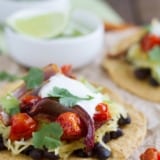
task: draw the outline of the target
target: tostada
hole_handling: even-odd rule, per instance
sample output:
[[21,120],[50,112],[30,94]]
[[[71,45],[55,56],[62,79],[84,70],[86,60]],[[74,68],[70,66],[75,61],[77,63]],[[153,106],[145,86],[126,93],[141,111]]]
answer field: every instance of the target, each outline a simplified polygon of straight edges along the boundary
[[133,150],[137,148],[145,137],[146,129],[146,120],[143,115],[131,106],[124,103],[111,92],[108,89],[93,85],[86,80],[76,78],[71,72],[69,66],[64,66],[60,69],[54,65],[49,65],[42,70],[33,68],[21,81],[9,84],[0,91],[0,104],[1,108],[0,113],[0,160],[6,159],[9,160],[54,160],[91,160],[95,159],[104,160],[125,160],[132,154]]
[[102,63],[103,67],[107,70],[110,76],[118,85],[127,90],[143,98],[153,101],[160,102],[160,96],[159,98],[160,90],[160,21],[155,20],[147,27],[137,27],[135,31],[130,34],[130,36],[126,36],[123,40],[118,42],[116,45],[111,47],[106,57]]

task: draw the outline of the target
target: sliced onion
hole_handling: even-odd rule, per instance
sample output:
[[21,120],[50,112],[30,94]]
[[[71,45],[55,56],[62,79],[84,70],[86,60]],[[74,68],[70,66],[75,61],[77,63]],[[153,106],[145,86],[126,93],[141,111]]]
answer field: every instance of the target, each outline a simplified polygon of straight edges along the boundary
[[0,116],[4,125],[7,126],[9,125],[10,121],[10,116],[6,113],[2,111],[0,112]]
[[50,98],[44,98],[40,100],[35,106],[31,107],[31,110],[27,112],[29,113],[27,114],[31,114],[29,115],[34,116],[38,114],[47,114],[53,116],[53,119],[55,116],[55,118],[62,113],[66,112],[71,111],[71,109],[67,107],[65,107],[59,103],[59,102],[54,99]]
[[72,108],[73,112],[76,112],[74,113],[78,114],[85,126],[85,128],[87,131],[86,136],[84,142],[84,143],[86,146],[86,152],[90,152],[93,148],[94,146],[94,141],[95,129],[93,120],[91,118],[87,112],[81,107],[77,105]]

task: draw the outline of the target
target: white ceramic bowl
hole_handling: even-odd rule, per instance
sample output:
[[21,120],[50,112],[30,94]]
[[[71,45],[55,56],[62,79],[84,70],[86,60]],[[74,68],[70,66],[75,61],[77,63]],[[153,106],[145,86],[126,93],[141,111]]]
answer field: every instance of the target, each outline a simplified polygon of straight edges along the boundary
[[5,22],[6,18],[15,12],[19,11],[17,10],[22,10],[22,9],[35,7],[39,6],[37,7],[44,6],[49,6],[53,5],[54,8],[66,7],[66,5],[69,5],[69,1],[67,0],[0,0],[0,23],[1,23]]
[[47,40],[45,39],[37,39],[19,34],[15,32],[9,28],[6,28],[5,35],[7,44],[8,52],[16,61],[26,66],[32,67],[30,66],[42,67],[50,63],[55,63],[59,65],[60,66],[64,64],[71,64],[74,68],[78,68],[83,66],[87,64],[96,57],[98,53],[100,53],[103,46],[104,35],[103,30],[103,25],[101,21],[91,13],[90,13],[86,11],[80,11],[80,10],[75,12],[73,18],[79,22],[80,22],[86,25],[92,29],[92,32],[88,34],[79,37],[61,38]]

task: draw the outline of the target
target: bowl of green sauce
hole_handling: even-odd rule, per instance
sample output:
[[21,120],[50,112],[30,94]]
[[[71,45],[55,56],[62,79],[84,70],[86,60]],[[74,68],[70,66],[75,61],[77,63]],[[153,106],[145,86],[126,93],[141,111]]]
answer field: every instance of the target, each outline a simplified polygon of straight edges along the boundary
[[84,10],[77,10],[73,12],[62,12],[56,11],[48,8],[46,9],[35,8],[33,9],[29,9],[17,12],[8,18],[7,22],[7,26],[5,32],[5,37],[7,44],[8,49],[8,53],[19,63],[28,67],[42,67],[50,63],[55,63],[60,66],[66,64],[71,64],[75,68],[79,68],[89,63],[98,56],[98,52],[100,54],[103,47],[103,24],[101,20],[94,15],[94,14]]

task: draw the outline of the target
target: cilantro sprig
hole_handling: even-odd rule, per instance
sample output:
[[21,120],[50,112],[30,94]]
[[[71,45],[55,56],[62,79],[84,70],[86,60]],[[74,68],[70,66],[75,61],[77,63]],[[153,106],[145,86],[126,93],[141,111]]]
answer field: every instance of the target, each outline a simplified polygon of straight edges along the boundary
[[50,93],[47,95],[51,97],[59,98],[59,101],[62,105],[71,107],[75,105],[78,101],[83,100],[90,100],[94,98],[92,96],[80,97],[76,96],[71,93],[66,89],[57,87],[54,87]]
[[4,80],[11,82],[16,80],[20,78],[19,77],[13,74],[8,73],[8,72],[3,71],[1,72],[0,73],[0,80],[2,81],[6,81]]
[[37,87],[41,85],[44,79],[44,75],[43,71],[38,68],[31,68],[28,73],[28,74],[22,77],[12,74],[9,73],[4,71],[0,72],[0,81],[7,81],[12,82],[16,80],[21,79],[25,81],[27,89],[32,89]]
[[19,104],[20,104],[19,100],[13,96],[12,95],[8,95],[3,97],[0,99],[0,104],[3,110],[10,115],[13,115],[20,112]]
[[42,124],[41,129],[36,132],[33,133],[32,142],[33,140],[33,146],[36,148],[42,149],[47,148],[48,150],[52,150],[56,148],[61,145],[61,142],[60,137],[62,136],[63,132],[63,130],[61,126],[59,125],[61,124],[55,123],[52,123],[48,124]]
[[44,79],[44,74],[42,70],[37,68],[31,68],[28,73],[27,75],[22,78],[25,82],[26,83],[27,89],[32,89],[37,87],[41,85]]

